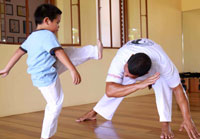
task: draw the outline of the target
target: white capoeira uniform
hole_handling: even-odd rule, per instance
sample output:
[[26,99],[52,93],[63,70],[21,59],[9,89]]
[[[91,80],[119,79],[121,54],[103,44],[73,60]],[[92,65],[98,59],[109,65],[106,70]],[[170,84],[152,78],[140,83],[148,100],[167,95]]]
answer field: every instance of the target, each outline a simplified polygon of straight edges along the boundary
[[[156,103],[161,123],[162,122],[171,122],[172,106],[172,89],[176,87],[180,84],[180,80],[179,73],[175,66],[167,55],[161,47],[157,44],[151,40],[147,39],[141,39],[138,44],[134,43],[133,44],[131,40],[123,46],[123,47],[119,49],[110,66],[107,77],[106,82],[114,82],[120,84],[126,85],[136,83],[134,82],[144,80],[157,72],[161,73],[160,74],[160,77],[152,87],[153,87],[155,93],[156,99]],[[124,67],[131,55],[135,54],[137,53],[143,53],[147,54],[150,58],[152,62],[152,66],[149,72],[145,75],[134,79],[127,77],[124,76]],[[112,120],[112,118],[116,110],[121,102],[124,98],[124,97],[117,98],[111,97],[107,97],[106,94],[105,94],[93,109],[95,111],[103,117],[108,120]]]
[[[45,110],[45,112],[42,129],[41,137],[44,138],[49,138],[55,134],[57,129],[58,117],[61,111],[64,97],[62,89],[59,78],[59,76],[56,81],[50,85],[45,87],[39,87],[39,89],[41,92],[47,103]],[[68,56],[74,65],[76,66],[85,62],[91,59],[98,59],[98,49],[96,46],[88,45],[89,46],[81,47],[82,48],[69,47],[63,48],[65,52]],[[54,65],[56,68],[59,75],[68,69],[66,68],[58,59]]]
[[[88,45],[80,48],[76,47],[65,47],[63,48],[65,52],[70,59],[74,66],[77,66],[91,59],[96,59],[97,61],[98,57],[98,50],[97,46]],[[59,75],[68,69],[58,60],[57,60],[54,66],[55,66]]]

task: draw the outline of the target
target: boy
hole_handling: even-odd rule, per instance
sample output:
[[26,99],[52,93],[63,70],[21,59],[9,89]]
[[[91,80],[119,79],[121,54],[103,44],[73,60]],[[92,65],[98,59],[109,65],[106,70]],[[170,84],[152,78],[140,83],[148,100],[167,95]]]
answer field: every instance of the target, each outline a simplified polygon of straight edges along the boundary
[[156,98],[156,102],[161,124],[162,128],[161,136],[160,137],[164,139],[170,139],[174,137],[174,135],[169,124],[171,122],[172,100],[172,92],[174,92],[176,99],[182,113],[183,118],[183,122],[181,125],[180,132],[184,127],[187,132],[190,139],[195,139],[200,138],[200,134],[194,124],[190,112],[189,107],[189,103],[186,95],[181,85],[178,71],[175,66],[160,46],[154,42],[148,39],[140,39],[136,40],[130,41],[121,48],[119,49],[110,66],[107,77],[106,82],[106,93],[93,109],[87,113],[77,120],[79,122],[90,120],[95,120],[97,114],[99,114],[108,120],[112,120],[112,118],[117,108],[125,96],[135,92],[140,89],[150,86],[151,84],[154,90]]
[[[31,78],[34,86],[38,87],[41,92],[47,103],[42,127],[41,139],[47,139],[53,136],[57,129],[57,125],[58,117],[62,108],[63,98],[64,97],[58,76],[67,69],[70,71],[74,85],[81,83],[81,78],[79,73],[74,66],[82,63],[90,59],[102,59],[102,46],[101,42],[98,42],[98,47],[88,46],[81,48],[71,48],[69,47],[64,50],[60,45],[57,40],[55,34],[58,30],[62,12],[56,7],[52,5],[48,4],[43,4],[37,8],[34,15],[35,19],[36,26],[36,31],[32,32],[30,36],[26,40],[17,50],[4,69],[0,71],[0,75],[3,77],[7,76],[9,72],[12,68],[23,55],[27,53],[28,57],[27,62],[28,68],[27,73],[31,74]],[[59,60],[56,63],[56,58]]]

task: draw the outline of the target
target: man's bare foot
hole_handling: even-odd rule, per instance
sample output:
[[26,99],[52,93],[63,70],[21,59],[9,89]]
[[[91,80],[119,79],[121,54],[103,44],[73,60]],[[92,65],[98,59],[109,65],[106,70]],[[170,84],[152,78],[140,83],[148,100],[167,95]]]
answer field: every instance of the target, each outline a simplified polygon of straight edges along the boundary
[[77,119],[76,118],[76,122],[80,122],[87,121],[96,120],[96,116],[98,114],[93,110],[92,110],[88,112],[81,117]]
[[174,137],[174,135],[168,122],[162,122],[162,131],[160,137],[162,139],[173,139]]
[[98,54],[98,60],[102,59],[103,55],[103,45],[101,41],[99,40],[97,40]]

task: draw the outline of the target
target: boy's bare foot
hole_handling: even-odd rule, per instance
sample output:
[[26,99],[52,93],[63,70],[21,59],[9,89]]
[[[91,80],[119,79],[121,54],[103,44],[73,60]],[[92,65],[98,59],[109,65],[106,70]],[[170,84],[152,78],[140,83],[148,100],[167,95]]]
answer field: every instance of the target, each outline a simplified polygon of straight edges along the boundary
[[162,131],[160,137],[162,139],[173,139],[174,137],[174,135],[168,122],[162,122]]
[[102,59],[103,55],[103,45],[101,41],[99,40],[97,40],[98,54],[98,60]]
[[76,118],[76,122],[80,122],[87,121],[96,120],[96,116],[98,114],[93,110],[92,110],[88,112],[81,117],[77,119]]

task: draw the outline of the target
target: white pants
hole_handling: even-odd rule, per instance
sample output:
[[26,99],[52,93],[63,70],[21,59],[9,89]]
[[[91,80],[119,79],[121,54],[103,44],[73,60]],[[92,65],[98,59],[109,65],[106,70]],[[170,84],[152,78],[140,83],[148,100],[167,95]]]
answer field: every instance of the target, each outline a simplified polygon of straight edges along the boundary
[[[89,46],[80,47],[82,48],[71,47],[67,47],[63,48],[65,52],[68,56],[73,64],[74,65],[76,66],[85,62],[91,59],[98,59],[98,50],[97,46],[87,45]],[[56,68],[59,75],[68,69],[66,68],[58,59],[54,65]]]
[[[159,114],[160,120],[160,122],[171,122],[172,106],[172,89],[170,88],[162,77],[160,77],[153,86],[154,92],[155,92],[157,109]],[[100,115],[106,119],[108,120],[112,120],[112,118],[116,110],[121,102],[124,98],[124,97],[117,98],[111,97],[110,98],[106,96],[106,93],[96,105],[93,109],[95,111]],[[135,80],[125,79],[127,80],[123,80],[123,85],[126,85],[131,84],[135,82]]]
[[[42,128],[41,138],[49,138],[55,134],[57,129],[58,117],[61,111],[62,107],[63,99],[64,97],[62,89],[60,82],[59,77],[58,78],[55,82],[48,86],[44,87],[40,87],[38,88],[41,92],[47,103],[45,110],[44,118]],[[85,62],[90,59],[98,59],[98,51],[97,47],[96,47],[90,45],[83,47],[79,48],[71,47],[64,48],[65,53],[66,53],[74,65],[76,66]],[[60,74],[67,70],[67,69],[61,62],[57,60],[54,66],[56,67],[58,74]]]
[[63,99],[64,97],[60,82],[59,77],[55,82],[50,85],[46,87],[39,87],[39,89],[41,92],[47,103],[45,110],[44,118],[43,122],[42,129],[41,137],[44,138],[49,138],[55,134],[57,129],[57,127],[58,117],[61,111],[62,107]]

